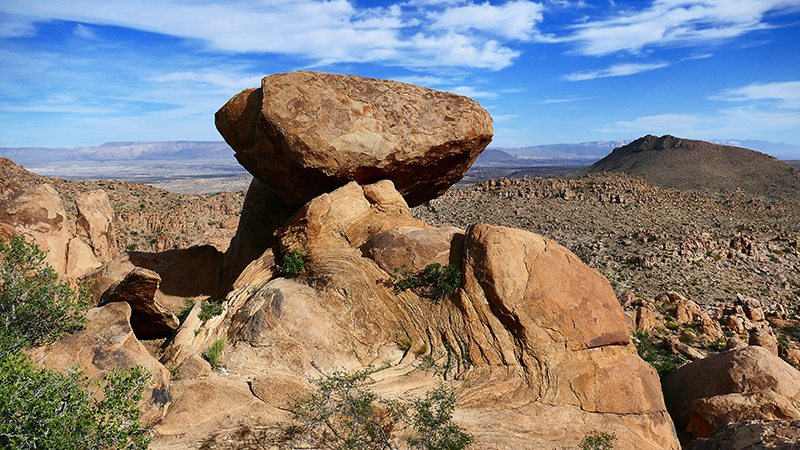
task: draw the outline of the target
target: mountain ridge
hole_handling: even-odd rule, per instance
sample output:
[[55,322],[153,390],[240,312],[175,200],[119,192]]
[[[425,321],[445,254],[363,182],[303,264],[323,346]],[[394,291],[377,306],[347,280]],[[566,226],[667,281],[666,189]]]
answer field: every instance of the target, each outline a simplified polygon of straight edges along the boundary
[[600,172],[624,173],[639,177],[653,185],[664,188],[675,188],[683,190],[706,189],[717,191],[728,189],[741,189],[771,199],[783,199],[800,202],[800,173],[787,164],[770,155],[744,148],[676,137],[669,135],[659,137],[647,135],[625,146],[617,148],[609,155],[589,167],[574,174],[573,178]]

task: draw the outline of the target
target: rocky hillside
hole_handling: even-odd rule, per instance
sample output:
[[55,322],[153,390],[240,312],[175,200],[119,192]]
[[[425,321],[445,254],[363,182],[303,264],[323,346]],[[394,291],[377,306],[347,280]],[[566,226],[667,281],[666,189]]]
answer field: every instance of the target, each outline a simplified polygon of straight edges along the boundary
[[[47,183],[53,186],[60,195],[66,208],[69,220],[75,221],[77,217],[75,199],[86,192],[102,189],[106,192],[118,219],[116,226],[116,240],[119,250],[156,251],[185,248],[200,243],[212,243],[206,238],[216,236],[226,236],[228,242],[235,232],[245,192],[224,192],[213,194],[191,195],[173,193],[147,185],[110,180],[90,181],[65,179],[41,176],[30,172],[6,158],[0,158],[0,198],[16,191]],[[223,238],[213,242],[223,242]]]
[[757,196],[739,189],[726,190],[718,194],[655,187],[641,179],[623,174],[596,174],[573,180],[553,179],[501,179],[483,182],[464,189],[452,190],[440,197],[414,209],[415,215],[433,224],[463,227],[476,221],[527,229],[547,236],[566,246],[609,279],[617,292],[630,291],[642,297],[652,297],[667,290],[676,290],[697,301],[707,304],[732,300],[737,292],[796,308],[800,291],[800,230],[797,224],[800,217],[800,205],[792,202],[766,202]]
[[624,173],[642,178],[650,184],[664,188],[675,188],[685,190],[706,189],[713,190],[740,188],[769,200],[782,199],[800,202],[800,174],[789,165],[765,154],[743,148],[678,138],[667,135],[659,137],[648,135],[622,147],[617,148],[606,157],[573,176],[578,177],[586,174],[607,172]]

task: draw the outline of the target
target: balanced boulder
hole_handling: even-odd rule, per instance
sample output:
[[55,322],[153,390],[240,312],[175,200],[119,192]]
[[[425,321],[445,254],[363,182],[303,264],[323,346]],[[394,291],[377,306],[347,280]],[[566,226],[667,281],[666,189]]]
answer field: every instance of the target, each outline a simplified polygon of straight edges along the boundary
[[216,113],[216,127],[235,152],[240,163],[257,178],[267,184],[288,202],[301,205],[317,196],[332,191],[352,180],[364,185],[384,179],[391,179],[411,207],[440,195],[460,179],[493,137],[492,120],[488,112],[470,98],[394,81],[305,71],[265,76],[261,88],[248,89],[236,95]]

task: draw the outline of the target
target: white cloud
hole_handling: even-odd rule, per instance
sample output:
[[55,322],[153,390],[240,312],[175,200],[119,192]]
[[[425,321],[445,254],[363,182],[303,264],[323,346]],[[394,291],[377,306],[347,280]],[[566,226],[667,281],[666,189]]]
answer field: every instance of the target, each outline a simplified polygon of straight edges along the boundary
[[449,82],[444,79],[439,77],[429,76],[401,76],[399,77],[393,77],[394,80],[406,83],[411,84],[430,87],[431,86],[437,86],[445,84]]
[[[266,0],[256,3],[240,1],[225,3],[189,3],[179,0],[85,0],[77,2],[58,0],[28,0],[20,2],[0,2],[0,11],[46,20],[54,19],[80,22],[84,24],[113,25],[200,41],[210,50],[226,52],[269,52],[297,56],[317,61],[317,65],[345,62],[373,62],[412,67],[458,66],[485,68],[496,70],[509,66],[520,53],[510,48],[508,42],[529,39],[535,32],[535,24],[542,19],[540,4],[524,0],[513,1],[499,6],[461,2],[454,6],[448,2],[418,2],[412,7],[402,3],[387,7],[358,8],[347,0]],[[7,27],[6,34],[30,32],[30,21]]]
[[431,28],[435,29],[454,30],[462,32],[472,30],[489,32],[497,36],[502,36],[509,39],[526,40],[530,39],[534,33],[536,24],[542,21],[542,15],[543,5],[524,0],[509,2],[501,6],[492,5],[488,2],[481,4],[470,4],[448,8],[440,13],[431,13],[429,17],[436,18]]
[[34,26],[35,20],[33,18],[14,14],[8,14],[0,13],[0,39],[5,38],[26,37],[35,35],[36,31],[35,24]]
[[614,17],[600,20],[590,20],[574,26],[575,31],[571,36],[541,38],[547,42],[576,42],[580,52],[586,55],[599,56],[620,52],[641,53],[645,48],[653,46],[669,46],[704,45],[737,37],[752,31],[770,27],[763,20],[768,13],[799,7],[796,0],[656,0],[650,7],[636,11],[623,11]]
[[589,80],[597,78],[610,77],[627,76],[668,66],[668,63],[657,63],[643,64],[628,63],[624,64],[618,64],[602,70],[577,72],[567,75],[564,78],[569,81],[574,81]]
[[729,90],[718,96],[711,97],[712,100],[735,101],[772,101],[776,102],[778,107],[786,109],[800,109],[800,81],[791,81],[787,82],[778,82],[763,84],[756,83],[743,87]]
[[482,91],[477,90],[469,86],[458,86],[447,90],[454,93],[472,98],[496,98],[497,94],[492,92]]
[[96,34],[95,34],[94,30],[87,26],[81,25],[83,24],[78,24],[73,31],[73,35],[80,38],[87,39],[92,39],[96,38]]

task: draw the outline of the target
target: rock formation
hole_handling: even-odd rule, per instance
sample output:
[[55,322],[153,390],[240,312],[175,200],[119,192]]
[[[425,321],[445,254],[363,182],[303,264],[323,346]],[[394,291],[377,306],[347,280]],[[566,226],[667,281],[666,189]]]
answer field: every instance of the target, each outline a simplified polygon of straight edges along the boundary
[[763,347],[751,346],[745,348],[723,352],[686,365],[664,378],[664,388],[666,403],[677,428],[688,432],[697,437],[707,437],[716,426],[728,423],[752,420],[800,419],[800,372]]
[[458,181],[491,140],[493,133],[491,116],[474,101],[466,97],[393,81],[303,71],[264,77],[261,88],[247,89],[234,97],[216,113],[216,126],[228,144],[237,152],[237,158],[256,178],[267,184],[289,203],[301,205],[315,197],[352,181],[365,185],[384,179],[391,179],[410,205],[414,206],[441,194]]
[[[679,448],[665,409],[656,372],[635,355],[620,307],[607,281],[558,244],[526,231],[477,224],[462,237],[464,283],[451,298],[437,303],[408,291],[396,294],[385,271],[361,249],[377,236],[390,231],[401,240],[420,243],[417,233],[436,230],[412,218],[400,196],[387,181],[362,187],[354,182],[311,201],[278,231],[280,251],[298,250],[306,255],[307,269],[298,279],[277,278],[271,250],[245,270],[227,299],[224,314],[188,336],[182,348],[204,349],[221,336],[229,342],[223,361],[227,372],[226,381],[215,375],[187,380],[183,392],[207,392],[193,401],[188,395],[180,411],[195,411],[204,402],[224,401],[227,406],[184,423],[171,413],[154,429],[161,435],[152,448],[193,447],[216,431],[219,445],[236,437],[220,432],[244,423],[249,431],[272,427],[288,418],[282,411],[290,394],[309,392],[308,378],[335,371],[389,363],[390,367],[374,374],[374,390],[392,397],[435,387],[435,378],[420,367],[426,357],[443,365],[448,358],[457,361],[450,374],[463,389],[456,416],[476,437],[479,449],[574,447],[592,428],[616,432],[622,448],[660,449]],[[251,380],[253,390],[222,399],[232,379]],[[183,365],[190,357],[185,351],[183,360],[173,358],[172,363]],[[411,245],[409,253],[433,254]],[[439,254],[439,239],[431,246]],[[397,342],[411,342],[405,350]]]

